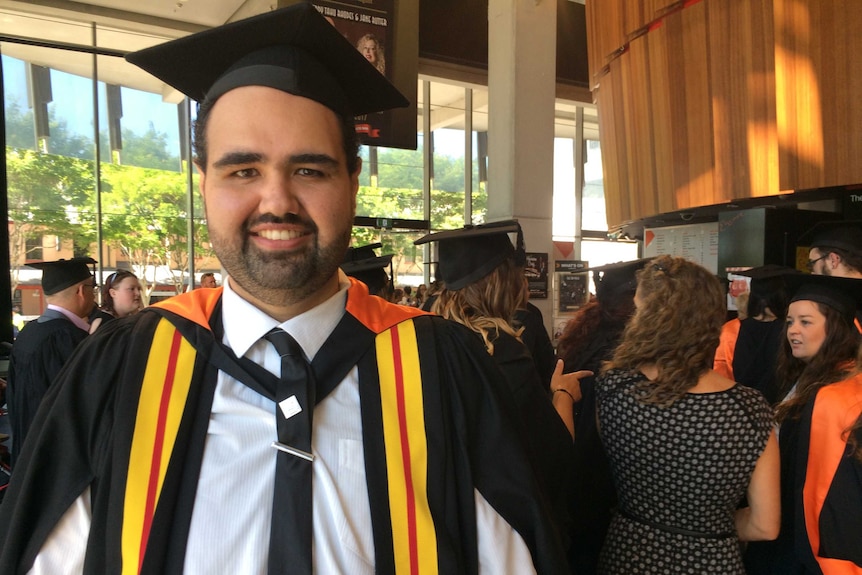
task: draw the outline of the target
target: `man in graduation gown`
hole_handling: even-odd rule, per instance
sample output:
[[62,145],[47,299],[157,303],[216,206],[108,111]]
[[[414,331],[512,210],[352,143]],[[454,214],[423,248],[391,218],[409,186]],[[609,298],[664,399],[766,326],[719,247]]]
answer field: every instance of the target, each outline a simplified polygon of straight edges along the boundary
[[0,513],[0,573],[42,573],[550,573],[565,573],[565,556],[523,440],[515,430],[515,406],[499,372],[472,334],[458,325],[369,296],[364,285],[337,271],[350,237],[360,168],[351,117],[407,103],[310,5],[303,3],[141,51],[128,58],[200,102],[195,143],[211,241],[228,276],[222,288],[192,291],[105,326],[82,345],[41,409],[39,436],[28,442]]
[[91,258],[75,258],[49,262],[35,262],[27,265],[42,270],[42,289],[48,304],[44,313],[35,320],[25,325],[15,342],[10,355],[7,396],[12,436],[11,462],[15,464],[38,409],[51,383],[57,376],[75,349],[88,335],[89,325],[86,319],[95,304],[94,280],[88,265],[96,262]]

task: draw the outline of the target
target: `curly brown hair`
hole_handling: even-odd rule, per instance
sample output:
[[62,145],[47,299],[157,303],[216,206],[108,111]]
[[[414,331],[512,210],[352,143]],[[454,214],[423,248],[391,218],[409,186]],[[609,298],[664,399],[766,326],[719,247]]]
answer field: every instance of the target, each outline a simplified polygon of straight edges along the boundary
[[504,332],[518,338],[523,328],[516,330],[513,326],[513,315],[525,300],[527,285],[523,280],[522,268],[518,267],[510,257],[485,277],[458,290],[450,290],[444,287],[433,304],[431,311],[443,317],[465,325],[481,336],[490,355],[494,352],[493,340],[500,331]]
[[787,328],[785,324],[776,370],[776,380],[780,386],[779,397],[784,397],[795,384],[796,387],[794,397],[779,404],[776,411],[776,420],[781,422],[789,418],[794,419],[798,417],[802,408],[816,393],[823,386],[840,381],[848,377],[854,370],[859,349],[859,333],[853,323],[832,307],[817,302],[813,302],[825,317],[826,336],[817,353],[807,362],[793,356],[787,337]]
[[717,277],[701,266],[683,258],[664,255],[655,258],[638,273],[637,310],[626,328],[612,360],[605,366],[604,371],[613,368],[636,370],[648,365],[654,365],[659,373],[654,380],[643,382],[634,389],[640,402],[668,406],[685,395],[687,390],[695,386],[702,375],[711,369],[725,315],[724,292]]

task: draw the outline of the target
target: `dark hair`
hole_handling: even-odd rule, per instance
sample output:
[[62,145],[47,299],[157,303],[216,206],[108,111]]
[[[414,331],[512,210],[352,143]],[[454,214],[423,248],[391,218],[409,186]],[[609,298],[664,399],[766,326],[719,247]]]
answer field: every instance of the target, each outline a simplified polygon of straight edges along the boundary
[[[193,125],[193,151],[200,170],[205,172],[208,160],[206,130],[210,113],[216,101],[207,99],[199,105],[196,119]],[[354,174],[359,168],[359,139],[355,127],[354,118],[343,116],[333,111],[339,122],[342,134],[342,144],[345,155],[348,174]]]
[[107,277],[104,284],[101,289],[101,309],[113,315],[116,315],[113,298],[110,292],[111,289],[118,285],[124,280],[130,277],[138,279],[136,275],[127,270],[118,270]]
[[855,363],[860,343],[859,333],[855,326],[832,307],[816,302],[812,302],[826,318],[825,326],[826,336],[817,353],[807,362],[793,356],[787,337],[787,324],[782,332],[783,338],[776,369],[776,381],[779,387],[779,397],[783,398],[795,384],[795,396],[777,407],[777,419],[780,423],[785,419],[798,417],[802,407],[812,398],[821,387],[845,379],[856,367]]
[[747,311],[747,317],[755,317],[761,315],[767,308],[778,318],[782,318],[786,315],[789,297],[784,280],[780,277],[772,277],[774,278],[754,279],[751,281]]
[[615,331],[619,336],[622,332],[626,323],[634,313],[635,309],[633,301],[634,291],[625,291],[620,293],[611,294],[602,300],[594,299],[581,308],[576,314],[566,325],[558,341],[557,356],[564,360],[566,370],[582,369],[579,363],[582,350],[586,350],[598,331],[604,329]]
[[820,248],[816,246],[812,247],[816,247],[821,254],[826,255],[833,253],[837,254],[841,259],[846,267],[859,272],[862,272],[862,253],[858,252],[855,252],[835,247],[826,247]]

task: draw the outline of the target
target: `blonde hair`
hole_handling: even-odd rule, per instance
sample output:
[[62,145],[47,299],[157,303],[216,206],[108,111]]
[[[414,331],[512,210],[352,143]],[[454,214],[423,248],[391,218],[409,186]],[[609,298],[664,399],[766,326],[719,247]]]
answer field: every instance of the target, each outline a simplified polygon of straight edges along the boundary
[[523,329],[514,329],[513,318],[516,310],[526,301],[526,284],[523,280],[522,268],[517,267],[512,259],[507,259],[487,276],[459,290],[450,290],[444,287],[433,304],[431,311],[445,318],[461,323],[480,335],[490,356],[494,353],[493,341],[500,331],[518,338]]
[[724,294],[717,277],[701,266],[679,257],[659,256],[647,264],[638,274],[638,306],[632,319],[624,331],[621,342],[605,370],[612,368],[635,370],[647,365],[655,365],[658,374],[655,380],[642,382],[636,388],[639,400],[646,403],[668,406],[685,395],[688,389],[696,385],[701,375],[711,369],[725,315]]

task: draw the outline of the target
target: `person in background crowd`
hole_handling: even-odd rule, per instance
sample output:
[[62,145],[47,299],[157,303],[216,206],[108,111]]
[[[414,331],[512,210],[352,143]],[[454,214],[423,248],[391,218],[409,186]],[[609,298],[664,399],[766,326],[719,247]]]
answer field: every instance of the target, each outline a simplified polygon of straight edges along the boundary
[[736,332],[730,337],[725,325],[722,331],[722,338],[716,353],[713,369],[728,378],[758,390],[773,404],[778,400],[775,380],[775,364],[783,337],[784,322],[789,298],[785,284],[785,276],[797,272],[791,268],[769,264],[737,273],[751,278],[747,300],[746,317],[737,323]]
[[799,242],[810,247],[808,266],[810,273],[817,275],[830,275],[851,278],[862,278],[862,221],[834,221],[818,223],[810,230],[801,236]]
[[[810,407],[821,390],[854,374],[858,367],[856,361],[861,340],[853,322],[857,306],[862,303],[862,280],[819,275],[791,274],[784,277],[791,294],[776,371],[780,402],[777,408],[777,418],[780,428],[782,522],[780,535],[775,542],[751,544],[746,551],[746,568],[751,575],[808,573],[806,566],[813,566],[819,549],[812,550],[804,534],[808,526],[801,518],[802,504],[800,487],[804,482],[806,468],[823,465],[820,477],[826,480],[836,471],[834,453],[835,437],[826,445],[809,448],[809,427],[813,432],[819,423],[811,418]],[[853,546],[856,550],[861,533],[853,530],[858,523],[835,524],[829,511],[858,497],[858,493],[844,493],[836,492],[826,507],[819,530],[820,543],[846,554],[850,552],[843,544],[842,530],[855,539]],[[846,414],[826,413],[825,417],[842,417]]]
[[398,303],[405,306],[414,307],[415,300],[412,296],[412,286],[406,285],[402,288],[403,296]]
[[41,286],[47,302],[47,308],[40,317],[24,326],[13,345],[9,364],[7,398],[12,435],[11,461],[14,467],[24,442],[32,428],[36,413],[51,385],[75,349],[88,335],[90,327],[86,319],[95,305],[95,282],[89,267],[97,262],[91,258],[74,258],[69,260],[32,263],[26,265],[42,270]]
[[[432,312],[469,327],[500,368],[517,405],[520,416],[519,432],[523,434],[539,464],[542,481],[558,514],[558,521],[561,528],[568,522],[566,504],[569,486],[573,478],[572,436],[566,433],[565,416],[554,412],[565,408],[571,414],[572,404],[580,399],[578,380],[583,374],[558,375],[552,384],[553,396],[560,406],[549,400],[547,387],[542,382],[532,358],[512,324],[515,312],[524,299],[523,262],[524,247],[520,227],[515,221],[503,221],[444,232],[429,234],[415,241],[417,245],[432,242],[438,242],[438,279],[442,280],[443,287],[432,307]],[[513,248],[508,233],[518,233],[518,246]]]
[[428,296],[428,287],[424,284],[421,284],[417,287],[414,304],[416,308],[422,308]]
[[136,313],[143,309],[142,292],[140,281],[135,274],[127,270],[118,270],[108,276],[101,290],[102,303],[100,307],[92,312],[90,319],[90,333],[95,332],[102,324],[119,318],[123,318]]
[[[382,243],[374,243],[368,245],[348,248],[347,252],[341,267],[345,274],[362,282],[367,286],[370,294],[388,299],[388,295],[392,290],[392,259],[395,254],[385,254],[381,256],[377,256],[374,250],[382,247]],[[385,271],[388,266],[389,274]]]
[[[638,274],[638,285],[634,300],[636,309],[610,362],[596,381],[598,425],[610,462],[619,502],[600,557],[599,574],[657,573],[744,573],[739,542],[776,537],[780,523],[778,450],[771,407],[759,392],[726,379],[710,369],[725,315],[724,293],[717,278],[703,267],[679,257],[659,256],[648,262]],[[736,509],[745,494],[749,505]]]
[[207,272],[202,274],[200,279],[201,287],[204,288],[213,288],[218,287],[218,285],[213,272]]
[[806,534],[807,540],[801,542],[806,572],[827,575],[862,574],[862,547],[858,544],[862,538],[862,346],[856,361],[856,373],[847,379],[821,387],[805,407],[800,416],[801,458],[806,461],[804,478],[795,482],[802,492],[801,518],[797,513],[797,521],[804,527],[796,532]]
[[[582,399],[575,414],[575,481],[570,488],[573,520],[569,557],[573,573],[586,575],[597,574],[599,554],[603,545],[617,500],[610,468],[596,423],[596,401],[595,376],[588,376],[580,380]],[[644,266],[648,258],[590,268],[584,271],[593,273],[596,297],[580,309],[567,324],[558,341],[557,357],[564,361],[565,373],[581,369],[599,373],[605,361],[610,360],[625,326],[635,309],[633,299],[637,285],[636,272]]]
[[157,303],[124,320],[111,322],[87,340],[69,363],[39,418],[44,430],[24,451],[0,510],[0,573],[207,573],[375,574],[408,570],[447,573],[562,573],[566,557],[519,428],[514,401],[501,386],[503,376],[472,331],[453,322],[369,296],[366,286],[339,271],[352,232],[361,167],[354,117],[409,104],[309,3],[299,3],[132,53],[126,58],[201,103],[195,126],[195,157],[210,240],[227,276],[220,288],[190,291]]

